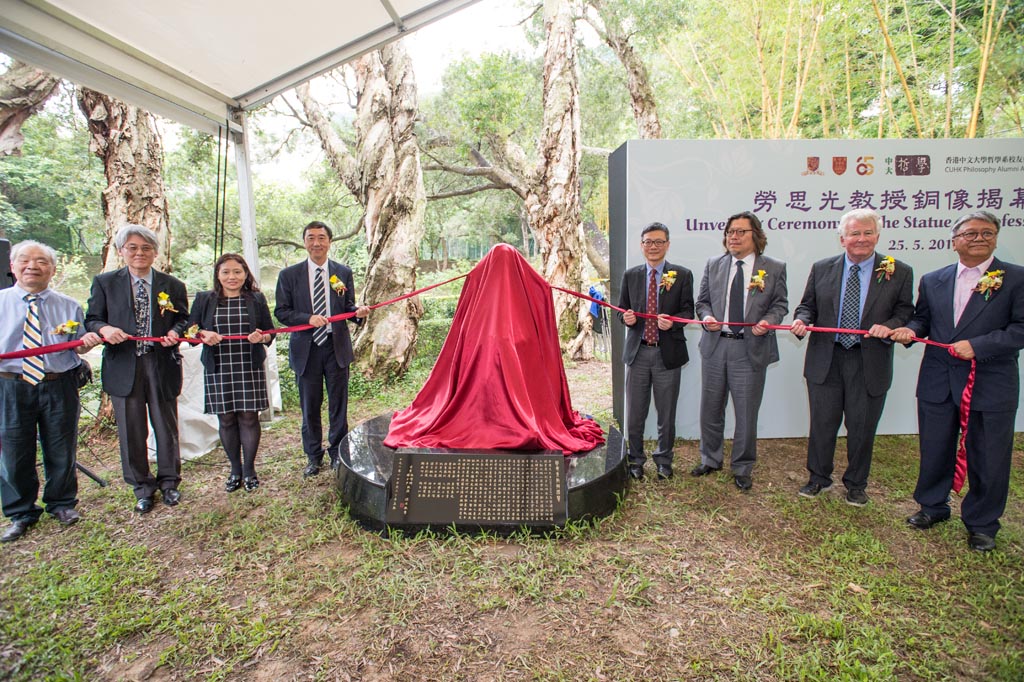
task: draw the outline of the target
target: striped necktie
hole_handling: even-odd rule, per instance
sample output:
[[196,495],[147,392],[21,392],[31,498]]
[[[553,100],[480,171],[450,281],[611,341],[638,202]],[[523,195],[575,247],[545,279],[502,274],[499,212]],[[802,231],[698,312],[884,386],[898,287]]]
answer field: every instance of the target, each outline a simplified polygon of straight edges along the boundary
[[[24,298],[28,305],[23,334],[23,349],[30,349],[42,347],[42,339],[38,303],[39,296],[35,294],[28,294]],[[31,385],[37,385],[42,381],[45,375],[43,360],[40,356],[22,358],[22,378]]]
[[[326,293],[324,283],[323,268],[317,268],[314,280],[314,288],[313,311],[315,315],[327,316]],[[321,346],[326,341],[329,327],[327,325],[314,329],[313,340],[317,346]]]

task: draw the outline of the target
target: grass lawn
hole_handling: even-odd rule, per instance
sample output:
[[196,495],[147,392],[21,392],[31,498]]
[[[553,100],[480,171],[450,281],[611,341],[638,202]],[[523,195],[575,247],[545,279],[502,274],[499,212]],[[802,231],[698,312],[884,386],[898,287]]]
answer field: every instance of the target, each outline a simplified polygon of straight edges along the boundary
[[[115,440],[105,433],[94,434],[80,459],[114,483],[102,490],[80,475],[82,523],[66,530],[47,516],[19,542],[0,547],[0,679],[27,680],[797,680],[1024,680],[1024,438],[1018,433],[1008,507],[995,553],[970,552],[955,508],[953,520],[924,533],[907,527],[917,466],[917,437],[878,438],[866,508],[845,505],[840,486],[814,500],[795,494],[805,479],[805,439],[762,440],[751,493],[740,493],[726,474],[694,479],[684,473],[698,458],[695,441],[676,444],[677,477],[666,484],[649,479],[631,489],[616,514],[589,527],[570,527],[552,537],[428,536],[386,538],[363,530],[347,517],[326,474],[305,482],[296,407],[266,430],[257,468],[263,485],[255,494],[222,492],[228,468],[220,450],[183,467],[183,504],[141,517],[132,512],[133,495],[121,480]],[[605,419],[610,413],[607,364],[589,363],[568,368],[576,406]],[[405,405],[416,391],[405,385],[352,404],[353,422]],[[841,440],[836,466],[840,476],[846,461]]]

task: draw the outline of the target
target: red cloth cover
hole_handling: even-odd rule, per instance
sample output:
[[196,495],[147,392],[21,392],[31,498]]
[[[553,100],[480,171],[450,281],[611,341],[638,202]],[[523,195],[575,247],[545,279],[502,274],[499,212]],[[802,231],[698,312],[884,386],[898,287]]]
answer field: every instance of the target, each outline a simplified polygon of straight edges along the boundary
[[559,450],[567,454],[589,450],[605,442],[600,425],[573,412],[561,355],[550,286],[513,247],[499,244],[467,276],[452,325],[430,377],[409,407],[394,414],[385,444],[390,447],[428,447],[470,449]]

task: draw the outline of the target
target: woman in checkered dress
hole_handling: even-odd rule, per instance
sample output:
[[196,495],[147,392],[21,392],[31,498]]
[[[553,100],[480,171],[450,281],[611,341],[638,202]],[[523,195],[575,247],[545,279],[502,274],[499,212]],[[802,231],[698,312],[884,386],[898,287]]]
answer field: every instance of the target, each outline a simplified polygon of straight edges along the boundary
[[[266,357],[265,346],[272,342],[272,336],[261,331],[273,327],[267,302],[259,290],[243,257],[237,254],[228,253],[221,256],[214,265],[214,290],[197,293],[192,306],[189,325],[198,325],[204,345],[202,359],[205,370],[205,413],[218,415],[221,442],[231,465],[231,473],[225,484],[226,492],[234,492],[244,485],[246,491],[253,491],[260,485],[254,466],[261,435],[259,412],[270,407],[263,364]],[[244,336],[245,340],[225,339],[226,336]]]

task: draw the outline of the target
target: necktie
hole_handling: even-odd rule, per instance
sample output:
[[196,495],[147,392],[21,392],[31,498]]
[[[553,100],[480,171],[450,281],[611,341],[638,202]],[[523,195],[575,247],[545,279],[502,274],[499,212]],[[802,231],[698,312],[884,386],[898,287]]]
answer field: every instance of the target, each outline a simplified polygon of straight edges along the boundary
[[[839,327],[849,329],[859,328],[860,322],[860,280],[859,275],[860,267],[857,263],[850,268],[842,304]],[[838,334],[838,341],[845,349],[849,349],[856,345],[861,336],[856,334]]]
[[[23,349],[30,349],[37,348],[42,345],[42,341],[37,294],[28,294],[24,298],[28,305],[23,334]],[[43,361],[40,356],[22,358],[22,378],[31,385],[36,385],[40,383],[45,375]]]
[[[650,314],[657,314],[658,310],[657,303],[657,290],[656,271],[652,269],[650,273],[647,295],[646,312]],[[644,323],[643,340],[649,344],[656,344],[659,338],[658,333],[657,323],[655,319],[645,318]]]
[[966,268],[961,271],[955,288],[954,307],[954,326],[958,325],[961,317],[981,275],[980,269],[976,267],[974,268]]
[[[134,300],[134,308],[136,327],[136,333],[140,336],[150,336],[150,318],[151,306],[149,297],[143,280],[139,280],[136,293]],[[146,353],[153,344],[150,342],[136,342],[136,355],[140,356]]]
[[[317,268],[314,280],[314,295],[313,304],[314,314],[323,316],[327,316],[326,293],[324,283],[323,268]],[[313,341],[317,346],[321,346],[326,340],[329,326],[314,328]]]
[[[744,310],[743,301],[744,293],[743,260],[736,260],[736,272],[731,284],[729,308],[729,322],[742,322],[744,318]],[[742,331],[742,327],[736,326],[730,326],[731,332],[738,333]]]

